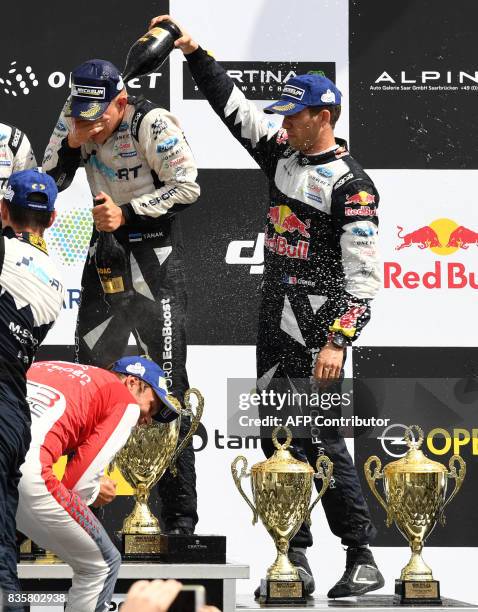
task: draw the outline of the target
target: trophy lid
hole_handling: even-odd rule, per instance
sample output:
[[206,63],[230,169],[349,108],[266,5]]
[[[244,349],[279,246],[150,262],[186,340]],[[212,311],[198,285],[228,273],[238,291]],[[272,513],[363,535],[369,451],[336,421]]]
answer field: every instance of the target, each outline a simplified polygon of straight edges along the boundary
[[[275,428],[272,434],[272,440],[276,450],[270,458],[254,465],[251,469],[252,473],[262,472],[275,473],[295,473],[314,474],[314,469],[306,462],[295,459],[288,449],[292,440],[292,435],[290,429],[284,426],[280,426]],[[286,435],[286,440],[284,444],[280,444],[277,438],[278,433],[282,428]]]
[[[407,428],[404,439],[409,449],[406,455],[402,458],[386,465],[383,470],[384,474],[388,476],[397,473],[447,473],[447,468],[443,465],[426,457],[420,448],[424,439],[424,432],[418,425],[412,425]],[[417,434],[417,440],[413,435],[414,429]]]

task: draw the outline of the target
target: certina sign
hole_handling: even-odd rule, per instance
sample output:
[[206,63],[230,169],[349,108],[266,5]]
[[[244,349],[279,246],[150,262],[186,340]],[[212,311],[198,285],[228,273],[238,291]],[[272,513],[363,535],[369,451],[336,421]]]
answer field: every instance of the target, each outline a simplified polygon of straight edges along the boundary
[[[274,100],[280,97],[283,92],[284,86],[289,79],[299,74],[314,73],[324,75],[335,82],[335,62],[261,62],[257,61],[249,62],[219,62],[233,80],[235,84],[249,99],[262,100]],[[183,99],[204,99],[191,75],[186,61],[183,65]],[[297,90],[295,95],[301,95]]]
[[401,71],[383,71],[370,86],[370,90],[375,91],[458,91],[467,90],[478,91],[478,71],[469,72],[460,70],[456,71],[446,70],[448,71],[424,70],[411,72],[403,70]]

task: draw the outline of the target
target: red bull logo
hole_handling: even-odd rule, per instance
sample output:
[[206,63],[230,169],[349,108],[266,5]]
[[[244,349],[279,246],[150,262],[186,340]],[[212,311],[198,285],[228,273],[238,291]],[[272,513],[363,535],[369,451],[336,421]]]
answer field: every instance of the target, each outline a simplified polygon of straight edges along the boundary
[[463,289],[468,287],[474,289],[478,289],[478,275],[476,272],[467,270],[464,264],[457,262],[448,262],[446,265],[440,261],[435,261],[433,270],[426,272],[422,274],[416,271],[405,271],[398,262],[385,262],[384,267],[384,287],[387,289],[393,288],[402,289],[415,289],[419,288],[432,289],[439,289],[443,288],[454,289]]
[[309,243],[300,239],[296,245],[290,245],[285,237],[274,235],[270,238],[266,233],[264,240],[265,247],[278,255],[294,259],[299,259],[308,260],[308,253]]
[[275,233],[270,237],[266,230],[264,241],[266,248],[280,256],[284,256],[295,259],[308,259],[309,242],[305,240],[300,240],[295,244],[290,244],[282,234],[287,233],[292,234],[296,233],[305,238],[310,238],[310,233],[307,231],[310,227],[310,220],[302,221],[292,211],[288,206],[282,205],[269,207],[268,218],[274,227]]
[[[411,289],[421,288],[430,289],[462,289],[467,288],[478,289],[478,274],[474,271],[470,271],[462,262],[442,262],[436,259],[433,268],[423,273],[413,270],[405,270],[399,262],[384,262],[384,288]],[[401,226],[397,226],[400,243],[394,248],[398,251],[412,247],[417,247],[419,251],[428,250],[440,256],[448,256],[460,250],[467,250],[472,245],[478,245],[478,232],[457,223],[453,220],[445,218],[441,218],[417,229],[407,232]]]
[[275,230],[278,234],[282,234],[286,232],[291,233],[297,232],[297,233],[305,238],[310,238],[309,232],[307,231],[310,227],[310,218],[304,222],[300,220],[297,216],[288,206],[282,205],[274,206],[269,208],[268,218],[273,225]]
[[425,226],[401,236],[404,227],[398,226],[397,227],[399,231],[398,236],[403,242],[395,248],[398,250],[415,245],[416,245],[421,249],[432,247],[440,247],[442,246],[435,230],[429,226]]
[[478,246],[478,232],[469,229],[464,226],[459,226],[451,233],[447,244],[445,248],[455,248],[468,249],[470,245],[474,244]]
[[[347,196],[345,212],[345,216],[373,216],[376,214],[375,201],[376,196],[365,191],[361,191],[353,195]],[[352,208],[349,206],[359,206],[362,208]]]
[[396,246],[396,250],[400,250],[408,247],[415,246],[422,250],[429,249],[439,255],[449,255],[460,249],[468,249],[470,245],[478,245],[478,232],[461,225],[450,219],[442,218],[434,221],[427,225],[403,234],[403,227],[397,225],[398,235],[402,242]]
[[375,204],[375,198],[376,196],[364,191],[361,191],[356,194],[347,197],[345,204],[351,205],[355,205],[368,206],[371,204]]

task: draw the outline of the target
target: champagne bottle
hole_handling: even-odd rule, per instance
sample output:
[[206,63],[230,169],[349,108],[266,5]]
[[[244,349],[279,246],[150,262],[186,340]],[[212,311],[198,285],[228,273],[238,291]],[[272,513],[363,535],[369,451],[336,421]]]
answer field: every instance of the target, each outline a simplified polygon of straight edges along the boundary
[[[96,244],[95,257],[95,263],[99,278],[104,292],[105,298],[110,305],[127,302],[134,294],[130,268],[128,264],[128,258],[125,249],[118,241],[112,232],[100,231]],[[93,199],[94,205],[104,204],[104,198],[97,199]]]
[[167,20],[158,24],[146,33],[133,44],[128,53],[125,67],[123,71],[123,80],[126,84],[128,80],[149,74],[158,70],[174,48],[174,42],[181,36],[181,32],[175,24]]

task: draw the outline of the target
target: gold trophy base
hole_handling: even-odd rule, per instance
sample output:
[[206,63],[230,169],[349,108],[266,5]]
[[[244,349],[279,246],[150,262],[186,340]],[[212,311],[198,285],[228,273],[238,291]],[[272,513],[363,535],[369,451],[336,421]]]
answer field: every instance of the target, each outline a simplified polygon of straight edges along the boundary
[[439,581],[433,580],[422,580],[418,581],[397,579],[395,581],[395,599],[394,603],[397,605],[442,605],[442,601],[440,595],[440,586]]
[[19,545],[18,550],[17,561],[34,561],[36,558],[36,556],[34,548],[34,544],[31,539],[26,539]]
[[261,579],[259,602],[262,604],[274,604],[278,605],[301,606],[305,605],[307,601],[304,592],[304,584],[302,580],[275,580]]
[[139,485],[137,491],[135,505],[131,514],[124,520],[122,529],[117,535],[121,541],[121,552],[123,560],[134,560],[157,561],[161,550],[160,541],[161,534],[158,520],[152,513],[147,504],[149,493],[143,485]]
[[158,561],[160,554],[160,539],[161,533],[149,534],[127,533],[121,532],[117,535],[121,538],[121,555],[124,560],[131,560]]

